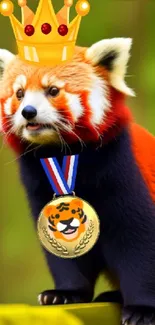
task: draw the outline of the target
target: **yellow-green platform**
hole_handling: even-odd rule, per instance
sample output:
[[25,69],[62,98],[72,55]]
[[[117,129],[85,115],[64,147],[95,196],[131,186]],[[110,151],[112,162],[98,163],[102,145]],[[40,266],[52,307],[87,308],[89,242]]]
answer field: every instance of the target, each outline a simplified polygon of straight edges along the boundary
[[59,306],[49,306],[45,307],[41,306],[37,307],[33,307],[25,305],[0,305],[0,325],[120,325],[120,311],[119,306],[114,304],[104,303],[93,303],[91,304],[82,304]]

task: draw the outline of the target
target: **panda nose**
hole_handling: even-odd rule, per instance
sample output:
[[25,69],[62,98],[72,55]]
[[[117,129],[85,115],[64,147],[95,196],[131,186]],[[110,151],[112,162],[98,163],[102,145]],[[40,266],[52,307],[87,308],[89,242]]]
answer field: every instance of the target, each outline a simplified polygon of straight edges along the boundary
[[22,114],[25,119],[29,120],[33,118],[37,115],[37,110],[32,106],[29,105],[27,106],[22,110]]

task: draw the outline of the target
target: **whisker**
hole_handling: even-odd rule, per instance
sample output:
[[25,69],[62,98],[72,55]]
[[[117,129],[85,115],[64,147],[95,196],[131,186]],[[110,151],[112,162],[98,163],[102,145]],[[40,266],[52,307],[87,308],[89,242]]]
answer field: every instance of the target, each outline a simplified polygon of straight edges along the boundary
[[13,128],[11,118],[7,118],[9,119],[4,123],[3,122],[3,127],[10,127],[10,128],[7,132],[3,131],[4,135],[2,138],[3,138],[2,143],[2,145],[0,149],[0,153],[1,153],[5,146],[7,140],[9,136],[12,132],[12,126]]
[[72,133],[76,136],[79,141],[81,145],[82,151],[83,151],[85,145],[86,148],[86,145],[84,141],[71,129],[67,127],[67,126],[62,123],[61,124],[61,130],[64,131],[65,130]]
[[101,135],[99,136],[100,144],[99,143],[98,147],[96,147],[96,151],[97,150],[102,147],[103,143],[103,137],[105,136]]
[[5,133],[4,140],[6,140],[7,141],[9,137],[13,132],[11,131],[13,131],[11,127],[11,129]]
[[2,144],[0,150],[0,154],[1,154],[5,146],[5,140],[3,136],[2,138]]
[[40,145],[38,145],[38,146],[27,151],[22,154],[11,161],[10,161],[4,164],[7,165],[8,165],[17,161],[22,157],[31,152],[38,149],[38,148],[42,146]]
[[4,124],[3,122],[3,126],[7,125],[9,123],[10,124],[11,123],[12,125],[12,121],[9,119],[10,120],[6,120]]
[[[63,150],[63,146],[65,146],[65,142],[64,144],[63,139],[61,135],[57,126],[55,125],[56,130],[58,134],[61,144],[61,153]],[[66,150],[66,147],[65,148]]]
[[[6,122],[2,124],[2,128],[7,127],[7,128],[12,127],[12,123],[9,121]],[[6,132],[4,131],[3,131],[4,133]]]
[[[62,140],[65,146],[65,150],[67,146],[71,154],[71,149],[68,144],[60,133],[59,131],[59,127],[57,127],[57,129]],[[62,128],[62,130],[63,130],[63,129]],[[66,154],[66,151],[65,152]]]
[[38,144],[38,146],[34,148],[34,155],[36,158],[36,154],[37,150],[43,146],[41,143],[39,146]]
[[[31,143],[26,147],[25,151],[26,149],[25,154],[29,148],[32,148],[30,147],[34,144],[32,143]],[[22,141],[19,142],[23,142],[23,140],[21,139]],[[24,140],[24,142],[25,142],[25,141]]]
[[86,127],[76,124],[75,123],[75,127],[86,129],[88,129]]
[[87,147],[84,141],[73,131],[71,131],[77,138],[79,141],[80,142],[82,151],[84,150],[84,146]]

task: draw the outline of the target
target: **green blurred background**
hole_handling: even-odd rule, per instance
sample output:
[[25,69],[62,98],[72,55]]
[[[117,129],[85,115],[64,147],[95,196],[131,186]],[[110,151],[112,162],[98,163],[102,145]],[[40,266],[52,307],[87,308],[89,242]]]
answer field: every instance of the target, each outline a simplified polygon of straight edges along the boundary
[[[34,227],[31,219],[26,196],[19,180],[17,165],[15,157],[11,151],[3,145],[3,141],[1,138],[0,155],[0,177],[1,181],[0,198],[0,212],[1,216],[0,231],[0,303],[20,303],[37,304],[36,295],[43,290],[52,288],[54,285],[51,277],[48,271]],[[137,98],[128,99],[128,103],[137,121],[151,132],[155,134],[154,115],[155,95],[154,91],[155,79],[155,58],[154,23],[155,1],[139,0],[126,0],[122,1],[114,0],[90,0],[92,7],[90,14],[83,19],[78,39],[78,44],[88,46],[97,41],[103,38],[122,37],[133,37],[133,43],[132,53],[126,78],[128,85],[136,91]],[[15,53],[16,49],[12,30],[10,26],[9,19],[0,16],[0,48],[7,48]],[[103,288],[104,282],[101,277],[97,285],[96,292],[100,292]],[[63,0],[53,0],[54,4],[57,10],[61,7]],[[33,9],[36,8],[37,0],[27,1]],[[18,17],[20,12],[16,4],[16,13]]]

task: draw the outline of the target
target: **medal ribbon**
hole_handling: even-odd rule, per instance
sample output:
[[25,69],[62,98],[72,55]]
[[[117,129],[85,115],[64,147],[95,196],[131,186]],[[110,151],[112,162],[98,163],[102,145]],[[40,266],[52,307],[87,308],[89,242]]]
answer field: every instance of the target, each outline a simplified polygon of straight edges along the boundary
[[60,166],[56,158],[48,158],[40,159],[43,168],[52,187],[54,192],[58,195],[64,195],[72,193],[74,191],[77,172],[78,162],[79,155],[74,155],[70,156],[66,156],[63,158],[62,169]]

